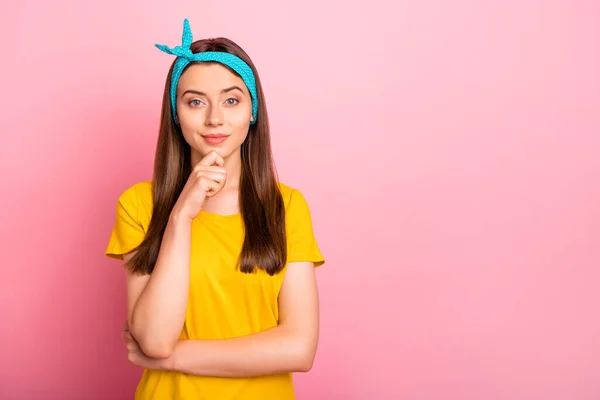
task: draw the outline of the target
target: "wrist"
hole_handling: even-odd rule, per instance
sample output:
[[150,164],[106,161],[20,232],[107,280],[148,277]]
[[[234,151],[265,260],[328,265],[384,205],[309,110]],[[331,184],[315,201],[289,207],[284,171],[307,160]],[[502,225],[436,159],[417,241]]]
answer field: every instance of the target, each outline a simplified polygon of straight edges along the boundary
[[173,209],[169,217],[169,221],[167,221],[171,224],[178,225],[185,224],[183,225],[191,224],[193,220],[193,219],[186,215],[181,211],[177,209]]

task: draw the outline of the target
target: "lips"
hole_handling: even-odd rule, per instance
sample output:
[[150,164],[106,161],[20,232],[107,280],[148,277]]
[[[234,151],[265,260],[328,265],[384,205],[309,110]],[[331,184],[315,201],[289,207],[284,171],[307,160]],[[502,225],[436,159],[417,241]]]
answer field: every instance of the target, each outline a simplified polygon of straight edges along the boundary
[[205,135],[201,135],[207,143],[212,144],[219,144],[223,142],[227,139],[229,135],[221,134],[209,134]]

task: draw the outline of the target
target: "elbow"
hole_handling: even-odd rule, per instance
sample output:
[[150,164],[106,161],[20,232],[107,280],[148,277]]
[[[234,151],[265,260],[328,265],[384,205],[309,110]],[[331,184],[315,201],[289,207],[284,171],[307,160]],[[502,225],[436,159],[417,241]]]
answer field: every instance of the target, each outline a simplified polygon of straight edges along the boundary
[[318,335],[307,332],[300,332],[289,330],[283,327],[281,328],[288,330],[286,331],[288,341],[286,347],[289,351],[287,356],[289,372],[308,372],[312,369],[316,355],[318,344]]
[[166,359],[172,356],[173,350],[173,346],[169,344],[165,343],[155,342],[157,343],[147,343],[141,344],[140,342],[140,347],[143,352],[149,357],[155,359]]
[[313,358],[308,358],[307,356],[307,358],[300,361],[297,370],[297,372],[304,372],[304,373],[308,372],[312,369],[313,363]]
[[316,347],[311,344],[302,344],[298,346],[298,350],[296,359],[297,361],[296,372],[308,372],[312,369],[314,361],[316,354]]
[[148,337],[150,335],[137,335],[132,332],[132,334],[137,341],[140,348],[143,353],[147,356],[154,359],[165,359],[170,358],[173,352],[175,344],[158,338],[154,338]]
[[157,343],[152,343],[150,344],[140,345],[141,350],[149,357],[155,359],[166,359],[170,358],[173,352],[173,346],[167,344]]

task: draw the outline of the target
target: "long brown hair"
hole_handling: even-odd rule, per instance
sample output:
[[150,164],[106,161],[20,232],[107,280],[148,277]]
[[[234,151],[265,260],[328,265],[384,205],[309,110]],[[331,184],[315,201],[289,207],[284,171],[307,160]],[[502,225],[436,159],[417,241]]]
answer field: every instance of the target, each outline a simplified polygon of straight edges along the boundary
[[[239,203],[245,230],[244,240],[239,260],[239,270],[245,273],[254,273],[258,267],[272,276],[281,271],[286,263],[287,253],[284,204],[279,188],[271,149],[268,116],[261,84],[257,71],[249,56],[234,42],[226,38],[196,40],[191,46],[192,52],[219,51],[233,54],[245,61],[251,68],[255,76],[258,101],[258,112],[255,123],[251,125],[246,139],[241,147],[241,171],[239,195]],[[169,91],[173,65],[169,70],[164,89],[159,134],[156,149],[153,177],[153,212],[146,236],[126,266],[132,272],[146,274],[151,273],[155,265],[166,226],[172,210],[191,172],[191,148],[185,140],[179,127],[174,123],[171,110]]]

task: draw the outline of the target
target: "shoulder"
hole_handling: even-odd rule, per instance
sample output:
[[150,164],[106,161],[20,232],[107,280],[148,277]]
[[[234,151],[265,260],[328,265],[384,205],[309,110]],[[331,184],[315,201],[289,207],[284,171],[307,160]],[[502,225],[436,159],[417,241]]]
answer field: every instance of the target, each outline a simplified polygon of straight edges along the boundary
[[301,190],[280,182],[278,182],[279,188],[282,195],[284,205],[287,215],[302,215],[308,213],[308,203],[304,195]]
[[288,246],[288,262],[303,262],[312,261],[316,267],[323,264],[324,260],[317,243],[313,228],[312,217],[308,202],[303,194],[299,189],[280,183],[279,185],[285,207],[285,223]]
[[153,182],[152,180],[135,183],[126,188],[120,195],[120,198],[130,200],[148,200],[152,201]]
[[303,197],[302,193],[297,189],[281,182],[278,182],[279,189],[281,193],[286,210],[290,205],[290,203],[293,203],[295,199],[299,197]]
[[131,213],[135,213],[138,218],[142,219],[146,216],[151,215],[153,203],[153,180],[134,183],[121,192],[118,200],[119,206]]

